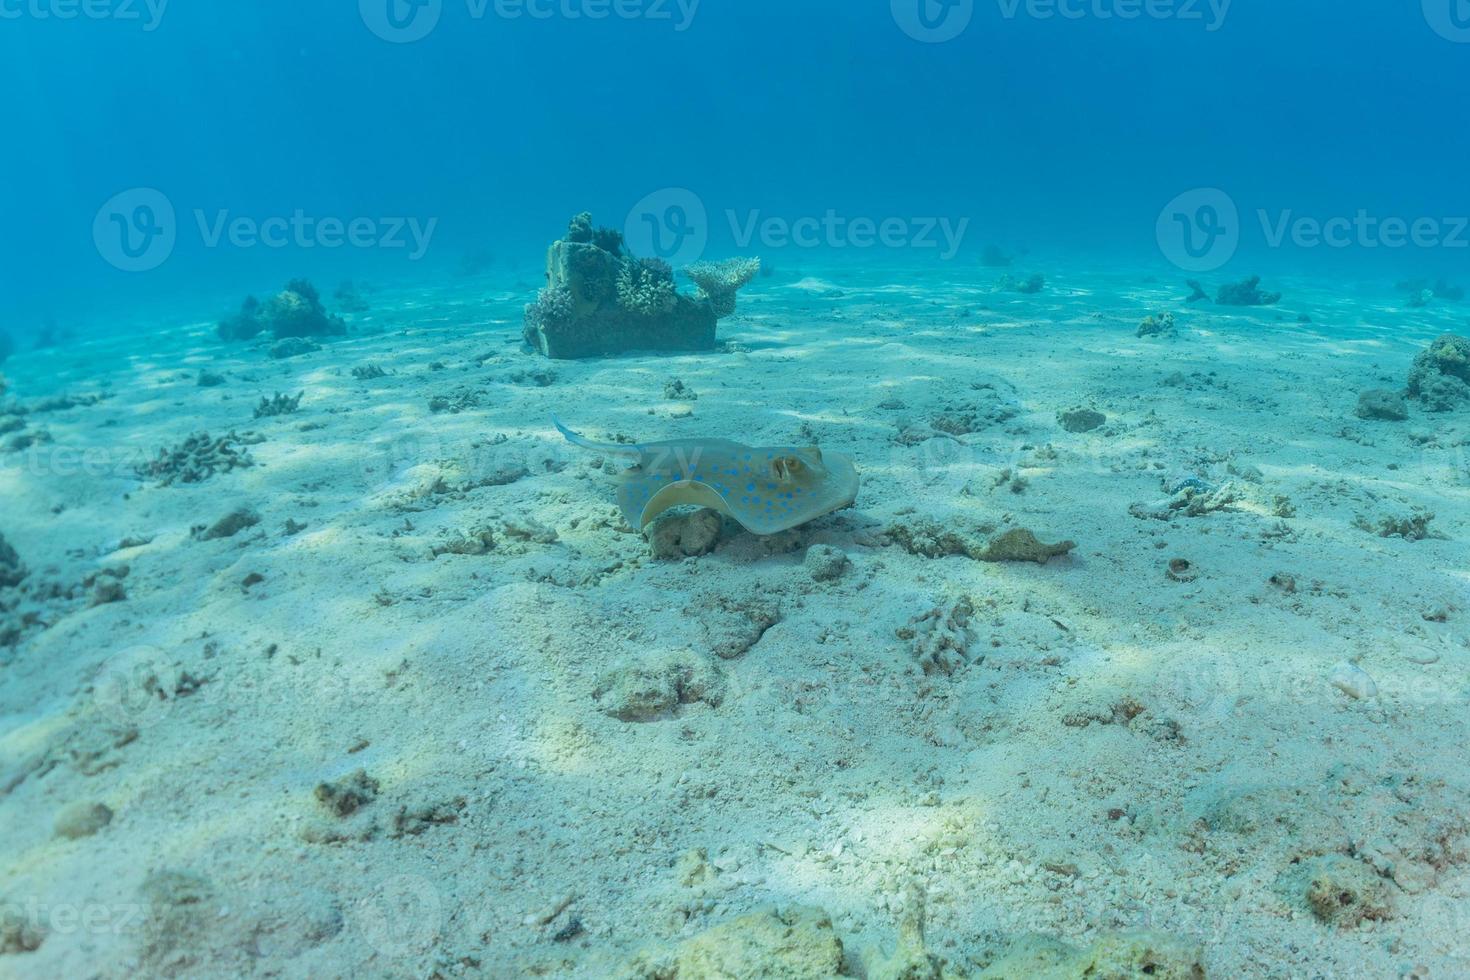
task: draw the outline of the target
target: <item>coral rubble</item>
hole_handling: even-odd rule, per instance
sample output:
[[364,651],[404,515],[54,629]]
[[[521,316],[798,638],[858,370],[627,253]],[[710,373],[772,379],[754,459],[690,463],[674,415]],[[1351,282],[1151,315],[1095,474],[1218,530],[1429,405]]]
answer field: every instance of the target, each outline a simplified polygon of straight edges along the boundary
[[1281,300],[1282,294],[1261,291],[1259,287],[1261,280],[1260,276],[1254,276],[1237,283],[1227,284],[1220,287],[1216,299],[1217,305],[1236,306],[1257,306],[1274,305]]

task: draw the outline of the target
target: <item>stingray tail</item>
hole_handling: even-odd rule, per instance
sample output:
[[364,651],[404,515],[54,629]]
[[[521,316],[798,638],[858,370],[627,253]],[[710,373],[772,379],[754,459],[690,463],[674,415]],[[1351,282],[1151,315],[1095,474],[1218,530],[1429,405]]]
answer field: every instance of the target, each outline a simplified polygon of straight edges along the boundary
[[641,451],[636,446],[610,443],[599,443],[588,439],[573,431],[563,424],[560,419],[553,415],[551,420],[556,429],[571,443],[582,448],[607,453],[636,457],[641,455]]

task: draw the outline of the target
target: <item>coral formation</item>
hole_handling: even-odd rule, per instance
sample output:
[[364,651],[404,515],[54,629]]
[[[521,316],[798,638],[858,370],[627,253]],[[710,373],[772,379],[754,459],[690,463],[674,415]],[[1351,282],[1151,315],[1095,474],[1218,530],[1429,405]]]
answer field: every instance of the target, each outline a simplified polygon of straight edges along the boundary
[[1196,280],[1189,280],[1185,283],[1191,290],[1190,295],[1186,298],[1185,302],[1190,304],[1207,301],[1209,300],[1209,295],[1200,282]]
[[594,229],[589,213],[574,217],[564,239],[552,243],[547,254],[546,284],[525,311],[523,333],[528,345],[546,356],[556,358],[580,358],[642,350],[682,351],[714,349],[716,322],[734,312],[735,291],[759,271],[759,260],[694,267],[689,273],[704,290],[697,298],[677,291],[672,268],[657,258],[640,259],[626,254],[621,233],[611,229]]
[[657,559],[673,559],[703,555],[713,551],[721,536],[724,520],[718,511],[708,508],[702,508],[691,513],[675,513],[662,515],[646,532],[652,556]]
[[1001,291],[1032,295],[1042,292],[1045,287],[1045,277],[1039,274],[1035,274],[1025,279],[1021,279],[1008,275],[1002,277],[997,287]]
[[240,447],[242,443],[249,442],[253,437],[242,437],[233,432],[216,440],[203,432],[192,435],[177,447],[161,449],[155,459],[138,467],[136,471],[140,477],[158,481],[159,486],[171,486],[176,483],[191,484],[205,481],[216,474],[254,465],[248,451]]
[[1044,565],[1052,558],[1068,555],[1076,546],[1075,542],[1068,540],[1055,544],[1046,544],[1037,539],[1033,532],[1025,528],[1016,528],[1002,534],[990,541],[977,557],[984,562],[1031,562]]
[[269,333],[276,339],[341,336],[346,333],[346,325],[340,316],[328,314],[314,285],[303,279],[290,280],[284,290],[262,303],[253,297],[247,297],[239,313],[220,322],[217,328],[217,335],[224,341],[248,341],[263,333]]
[[1385,881],[1362,861],[1339,854],[1328,854],[1303,861],[1285,872],[1278,883],[1288,897],[1305,905],[1323,923],[1341,928],[1351,928],[1366,920],[1378,920],[1390,918],[1392,914],[1391,897]]
[[292,397],[277,393],[271,398],[263,397],[254,412],[254,418],[257,419],[280,416],[294,413],[298,410],[300,402],[305,392]]
[[381,784],[363,769],[359,769],[341,779],[318,784],[314,791],[314,797],[329,813],[340,818],[348,817],[373,801],[379,794]]
[[1176,327],[1174,315],[1170,312],[1165,311],[1155,315],[1150,315],[1140,323],[1136,333],[1137,337],[1164,336],[1172,337],[1176,334]]
[[1470,399],[1470,338],[1446,333],[1439,337],[1415,358],[1408,377],[1407,393],[1421,401],[1427,410],[1434,412],[1450,411]]
[[1261,278],[1256,275],[1240,282],[1221,286],[1216,297],[1216,304],[1230,306],[1252,306],[1273,305],[1281,300],[1283,294],[1264,292],[1259,289]]
[[926,674],[939,673],[950,674],[969,662],[969,647],[973,638],[968,624],[974,613],[973,603],[967,598],[962,598],[948,608],[936,607],[912,619],[896,631],[897,638],[911,642],[913,655]]
[[684,273],[699,288],[700,292],[713,306],[717,317],[722,319],[735,313],[737,291],[758,275],[761,267],[761,259],[751,259],[731,259],[714,262],[700,262],[685,268]]

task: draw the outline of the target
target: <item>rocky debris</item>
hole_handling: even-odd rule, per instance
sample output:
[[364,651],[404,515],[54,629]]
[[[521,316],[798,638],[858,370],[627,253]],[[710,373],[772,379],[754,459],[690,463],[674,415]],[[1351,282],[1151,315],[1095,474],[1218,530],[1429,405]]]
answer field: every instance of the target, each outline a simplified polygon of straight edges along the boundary
[[1439,337],[1415,358],[1408,377],[1407,388],[1408,395],[1419,399],[1427,410],[1433,412],[1451,411],[1470,400],[1470,338],[1448,334]]
[[456,824],[468,801],[461,795],[436,802],[401,806],[394,814],[389,836],[393,838],[419,835],[435,827]]
[[1045,277],[1040,274],[1035,274],[1023,279],[1008,274],[1002,276],[997,284],[996,291],[1033,295],[1038,294],[1045,289]]
[[1208,293],[1200,282],[1193,280],[1189,280],[1185,283],[1191,290],[1190,295],[1186,298],[1185,302],[1189,304],[1200,302],[1208,301],[1209,297]]
[[1068,540],[1053,544],[1046,544],[1040,541],[1033,532],[1025,528],[1014,528],[992,539],[976,557],[984,562],[1032,562],[1044,565],[1052,558],[1068,555],[1076,546],[1075,542]]
[[1385,389],[1372,389],[1361,392],[1355,412],[1356,416],[1366,420],[1405,421],[1409,416],[1406,399],[1402,393]]
[[664,399],[692,401],[697,400],[699,396],[680,379],[673,379],[665,384],[663,393]]
[[258,420],[264,418],[276,417],[297,412],[305,392],[292,397],[277,393],[271,398],[262,397],[260,402],[254,411],[254,418]]
[[331,814],[339,818],[347,818],[372,802],[379,794],[381,784],[363,769],[358,769],[343,778],[318,784],[313,793],[318,803]]
[[1435,518],[1435,513],[1415,507],[1411,508],[1385,511],[1373,516],[1359,515],[1354,519],[1354,525],[1360,529],[1384,538],[1395,537],[1410,541],[1417,541],[1432,537],[1440,536],[1435,532],[1431,531],[1429,526]]
[[242,445],[258,443],[263,440],[250,434],[241,436],[232,431],[226,436],[216,439],[203,432],[192,435],[177,447],[161,449],[156,459],[137,468],[138,475],[145,479],[156,480],[159,486],[202,483],[217,474],[254,465],[253,461]]
[[974,613],[974,607],[968,598],[962,598],[948,607],[936,607],[910,620],[907,625],[896,630],[896,637],[911,642],[913,655],[926,674],[940,673],[951,674],[969,662],[969,647],[974,638],[970,628],[970,620]]
[[669,512],[656,519],[645,532],[653,558],[659,559],[675,559],[703,555],[712,552],[719,542],[723,529],[723,516],[718,512],[708,507],[691,512]]
[[485,528],[454,536],[443,543],[434,546],[431,550],[431,556],[436,558],[442,555],[481,556],[494,550],[496,543],[494,534],[490,529]]
[[1206,980],[1202,948],[1196,943],[1165,933],[1149,930],[1131,930],[1103,935],[1086,948],[1078,948],[1051,937],[1032,935],[1017,939],[1000,958],[978,974],[977,980],[1137,980]]
[[271,346],[268,353],[270,358],[278,360],[288,359],[316,352],[322,349],[321,345],[304,338],[294,337],[279,341]]
[[1240,282],[1221,286],[1214,301],[1219,305],[1230,306],[1257,306],[1274,305],[1282,299],[1282,293],[1263,292],[1259,288],[1261,276],[1253,276]]
[[92,836],[110,824],[114,815],[112,810],[103,803],[85,803],[79,802],[69,806],[60,813],[54,824],[54,835],[61,838],[74,840]]
[[201,370],[197,377],[197,386],[203,388],[210,388],[222,386],[227,383],[226,378],[222,375],[205,370]]
[[1245,498],[1245,492],[1236,482],[1228,481],[1217,486],[1201,478],[1191,477],[1165,481],[1164,490],[1171,495],[1162,500],[1149,503],[1135,502],[1128,507],[1130,515],[1139,519],[1169,520],[1175,517],[1199,517],[1230,509]]
[[1155,315],[1150,315],[1142,321],[1137,329],[1136,334],[1139,338],[1152,337],[1174,337],[1177,333],[1174,313],[1165,311]]
[[126,577],[126,565],[121,577],[108,573],[102,573],[95,577],[91,586],[92,592],[88,601],[88,607],[92,608],[122,602],[127,599],[127,593],[121,578]]
[[10,955],[32,953],[40,949],[47,935],[42,927],[24,912],[24,907],[19,903],[0,902],[0,955]]
[[970,385],[972,393],[945,404],[937,414],[931,418],[930,425],[934,431],[954,436],[961,436],[983,431],[995,425],[1011,420],[1019,414],[1020,408],[1018,401],[992,384],[981,382]]
[[702,623],[709,650],[721,659],[730,660],[742,656],[757,644],[769,629],[782,621],[782,614],[779,603],[769,596],[753,592],[744,596],[717,595],[697,602],[685,612]]
[[28,572],[14,548],[0,534],[0,589],[11,588],[19,585],[27,576]]
[[363,381],[368,380],[376,380],[387,376],[387,372],[376,365],[370,364],[356,366],[352,369],[351,374],[354,379]]
[[837,977],[843,975],[843,947],[826,912],[817,907],[793,906],[782,908],[768,905],[709,929],[668,948],[647,950],[634,956],[623,968],[622,976],[631,980],[691,980],[707,978],[794,980]]
[[1323,923],[1345,929],[1354,927],[1364,920],[1384,920],[1392,917],[1392,898],[1385,879],[1362,861],[1342,854],[1328,854],[1304,860],[1285,871],[1277,883],[1288,899],[1306,907]]
[[1071,433],[1083,433],[1095,430],[1105,424],[1107,420],[1104,414],[1091,409],[1081,408],[1060,411],[1057,416],[1058,423],[1065,430]]
[[449,394],[440,394],[431,396],[428,405],[430,411],[436,414],[448,413],[456,414],[477,409],[482,406],[485,393],[482,391],[464,388],[459,388]]
[[974,531],[946,527],[938,522],[927,518],[914,518],[891,525],[885,532],[892,541],[910,553],[929,558],[963,555],[974,560],[989,562],[1024,561],[1045,564],[1050,558],[1065,555],[1077,547],[1071,540],[1049,545],[1041,542],[1030,529],[1014,528],[987,540],[981,536],[992,528],[979,528]]
[[817,582],[828,582],[837,580],[845,574],[851,564],[846,554],[838,549],[827,545],[817,544],[808,548],[803,564],[809,575]]
[[898,929],[898,942],[891,954],[876,953],[867,957],[865,977],[869,980],[940,980],[945,964],[939,957],[930,952],[925,936],[925,916],[926,896],[921,886],[911,881],[904,889],[901,916]]
[[725,682],[722,674],[714,664],[689,650],[672,652],[648,654],[620,664],[608,671],[598,681],[592,695],[603,713],[623,721],[648,722],[672,717],[680,706],[701,702],[717,708],[725,695]]
[[191,536],[198,541],[206,541],[230,538],[243,531],[261,524],[262,517],[250,507],[242,507],[230,513],[208,526],[200,525],[191,529]]

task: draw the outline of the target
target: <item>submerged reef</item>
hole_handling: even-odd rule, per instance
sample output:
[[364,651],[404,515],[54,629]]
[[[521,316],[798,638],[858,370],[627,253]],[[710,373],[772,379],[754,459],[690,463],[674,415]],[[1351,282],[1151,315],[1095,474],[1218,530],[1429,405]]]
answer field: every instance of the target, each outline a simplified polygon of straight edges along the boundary
[[294,279],[283,290],[263,303],[252,296],[246,298],[239,313],[220,322],[217,328],[217,335],[224,341],[244,341],[253,339],[263,333],[268,333],[276,339],[340,336],[346,334],[346,323],[340,316],[329,314],[323,305],[316,287],[305,279]]
[[1439,337],[1415,358],[1408,377],[1407,391],[1410,396],[1420,399],[1426,409],[1432,412],[1451,411],[1470,399],[1470,338],[1446,333]]
[[9,588],[20,584],[27,575],[27,571],[18,554],[12,546],[0,534],[0,588]]
[[737,291],[760,272],[759,259],[699,264],[685,270],[701,291],[696,297],[681,293],[675,287],[674,270],[659,258],[636,258],[625,253],[622,235],[617,230],[593,227],[591,214],[583,213],[572,219],[565,238],[553,243],[547,253],[546,286],[525,310],[524,337],[531,347],[550,358],[567,359],[610,355],[634,350],[683,351],[714,349],[716,322],[734,313]]
[[1259,289],[1261,276],[1253,276],[1240,282],[1221,286],[1217,294],[1216,301],[1217,305],[1236,306],[1255,306],[1274,305],[1282,299],[1282,293],[1265,292]]

